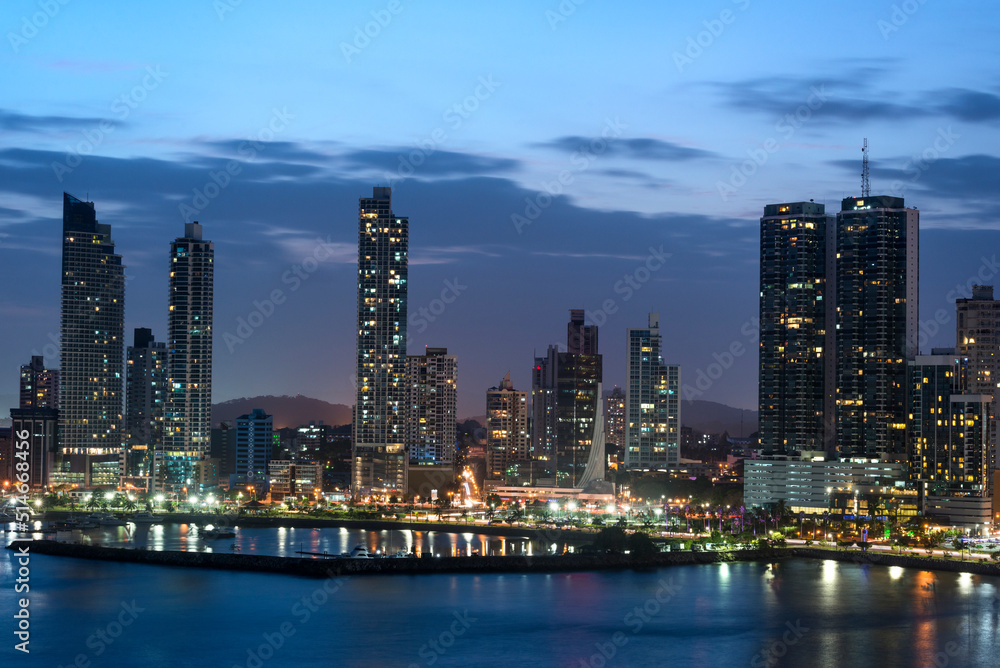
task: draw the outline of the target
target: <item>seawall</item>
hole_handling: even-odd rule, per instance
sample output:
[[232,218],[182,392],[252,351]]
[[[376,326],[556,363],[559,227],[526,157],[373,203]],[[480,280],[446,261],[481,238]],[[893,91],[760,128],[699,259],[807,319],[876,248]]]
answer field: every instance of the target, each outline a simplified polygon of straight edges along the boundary
[[782,554],[774,550],[729,552],[681,552],[661,553],[639,558],[631,555],[577,555],[505,556],[352,559],[346,558],[293,558],[259,555],[172,551],[159,551],[104,547],[46,540],[13,541],[8,549],[15,550],[27,544],[31,553],[98,560],[172,566],[279,573],[311,577],[329,577],[333,574],[342,575],[484,573],[523,573],[634,569],[649,569],[677,565],[705,564],[726,561],[771,559]]
[[827,559],[845,562],[886,566],[897,566],[914,569],[950,572],[963,572],[989,576],[1000,576],[1000,564],[969,560],[933,558],[871,551],[863,552],[856,550],[843,550],[835,551],[815,548],[793,547],[785,550],[789,556],[816,559]]

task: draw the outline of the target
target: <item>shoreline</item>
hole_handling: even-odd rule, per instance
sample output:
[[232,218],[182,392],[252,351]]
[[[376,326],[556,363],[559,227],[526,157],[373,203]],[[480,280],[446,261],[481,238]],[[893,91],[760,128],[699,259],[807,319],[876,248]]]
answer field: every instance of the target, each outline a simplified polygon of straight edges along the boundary
[[272,573],[310,577],[328,577],[335,575],[402,575],[567,572],[609,570],[652,570],[664,567],[745,561],[772,561],[792,558],[899,567],[922,570],[964,573],[1000,577],[1000,564],[939,559],[927,557],[848,551],[833,551],[804,547],[775,548],[762,550],[678,552],[658,553],[643,557],[624,554],[587,555],[573,554],[529,556],[487,556],[383,558],[371,559],[283,557],[260,555],[150,550],[65,543],[49,540],[15,540],[6,548],[13,551],[26,545],[31,553],[106,561],[136,563],[154,565]]

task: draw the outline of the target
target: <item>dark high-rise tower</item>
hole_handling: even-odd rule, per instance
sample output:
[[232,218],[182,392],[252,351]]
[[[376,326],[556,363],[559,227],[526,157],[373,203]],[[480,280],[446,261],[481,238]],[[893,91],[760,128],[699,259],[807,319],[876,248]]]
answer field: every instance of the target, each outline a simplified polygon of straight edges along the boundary
[[550,346],[545,357],[536,358],[532,373],[532,457],[542,463],[541,469],[548,469],[547,482],[562,487],[577,487],[587,482],[585,474],[595,445],[595,433],[599,432],[602,442],[598,444],[600,461],[604,462],[602,382],[602,357],[597,351],[597,326],[585,326],[577,316],[581,311],[573,310],[567,330],[568,334],[567,349],[575,352],[560,352],[555,346]]
[[61,316],[60,412],[59,416],[61,459],[53,473],[53,482],[77,484],[88,486],[105,485],[116,486],[122,442],[124,269],[111,237],[111,226],[97,223],[94,205],[64,193]]
[[828,278],[835,266],[832,216],[825,215],[824,206],[810,201],[766,205],[761,222],[760,268],[759,431],[761,448],[766,452],[781,453],[805,450],[814,451],[833,450],[834,434],[833,350],[835,301],[833,297],[834,281]]
[[358,289],[356,406],[354,412],[352,466],[352,490],[356,493],[392,494],[405,493],[407,472],[406,433],[405,421],[408,386],[405,378],[408,258],[408,218],[394,216],[391,205],[391,188],[375,187],[371,198],[359,198]]
[[189,494],[198,492],[195,464],[207,456],[211,438],[212,348],[214,269],[214,243],[203,240],[202,226],[195,222],[185,224],[185,233],[170,244],[170,264],[167,363],[168,395],[167,399],[164,440],[163,471],[155,473],[157,484],[170,494],[182,493],[185,486]]
[[837,445],[841,456],[883,457],[902,461],[906,455],[907,389],[907,363],[916,357],[918,350],[918,285],[919,215],[917,210],[905,208],[903,199],[889,196],[844,198],[836,225],[836,389]]
[[167,355],[165,343],[154,341],[151,329],[137,327],[134,331],[134,343],[126,350],[126,404],[125,421],[126,435],[124,476],[141,480],[148,487],[148,478],[152,475],[154,459],[157,455],[162,455],[165,407],[168,394],[166,371]]

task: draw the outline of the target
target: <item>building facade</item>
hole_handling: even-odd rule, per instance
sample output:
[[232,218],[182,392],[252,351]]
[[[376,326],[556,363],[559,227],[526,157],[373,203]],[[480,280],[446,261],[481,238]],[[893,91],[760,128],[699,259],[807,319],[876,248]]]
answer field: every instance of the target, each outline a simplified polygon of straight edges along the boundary
[[394,215],[391,204],[391,188],[375,187],[371,198],[359,198],[357,349],[356,402],[354,411],[352,457],[352,491],[356,494],[405,494],[408,458],[406,452],[406,407],[408,388],[405,376],[406,364],[408,265],[408,218]]
[[120,255],[116,254],[110,225],[97,223],[94,204],[63,193],[63,235],[61,291],[59,423],[60,451],[52,475],[52,483],[84,486],[117,486],[119,477],[119,461],[123,443],[123,378],[125,277]]
[[833,380],[835,300],[833,296],[834,281],[828,278],[835,266],[832,216],[825,215],[825,206],[810,201],[766,205],[760,223],[761,245],[760,249],[759,434],[763,452],[782,453],[803,450],[833,450],[835,433]]
[[270,486],[271,501],[280,501],[288,497],[306,497],[317,498],[322,491],[322,483],[323,465],[315,461],[273,460],[268,463]]
[[627,355],[625,443],[624,462],[626,467],[643,470],[665,470],[680,465],[680,366],[665,364],[662,359],[662,339],[659,329],[659,315],[650,312],[646,329],[630,328],[627,333]]
[[528,426],[527,392],[514,390],[509,371],[498,386],[490,388],[487,392],[487,443],[486,447],[487,463],[486,478],[492,480],[505,480],[508,465],[514,462],[527,462],[530,458]]
[[236,460],[235,473],[230,483],[230,488],[237,487],[259,497],[266,495],[268,491],[268,464],[271,460],[273,444],[273,417],[261,409],[253,409],[251,413],[236,418]]
[[185,224],[184,235],[171,242],[167,356],[168,393],[165,419],[163,471],[155,476],[162,481],[162,491],[176,495],[185,488],[190,492],[200,487],[195,475],[194,465],[208,455],[211,437],[212,340],[214,301],[214,244],[203,239],[202,225],[196,222]]
[[969,360],[953,350],[936,350],[930,355],[920,355],[909,363],[909,475],[911,483],[925,492],[928,500],[928,514],[951,524],[983,525],[992,522],[992,475],[995,465],[989,441],[993,396],[969,393]]
[[873,494],[902,480],[904,467],[903,463],[860,458],[835,461],[826,460],[822,451],[801,451],[797,456],[776,455],[744,460],[744,503],[747,508],[772,506],[780,501],[792,512],[821,513],[831,508],[834,493]]
[[407,371],[406,378],[410,389],[407,404],[408,412],[406,424],[408,457],[411,465],[447,465],[454,464],[457,440],[457,356],[447,354],[447,348],[427,348],[424,355],[411,355],[407,357]]

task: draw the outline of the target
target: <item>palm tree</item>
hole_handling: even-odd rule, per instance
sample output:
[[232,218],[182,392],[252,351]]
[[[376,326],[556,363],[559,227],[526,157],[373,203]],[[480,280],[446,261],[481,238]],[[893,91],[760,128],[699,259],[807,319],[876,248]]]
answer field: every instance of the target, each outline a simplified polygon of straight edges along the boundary
[[126,512],[134,512],[138,508],[138,504],[133,499],[126,498],[123,505]]

